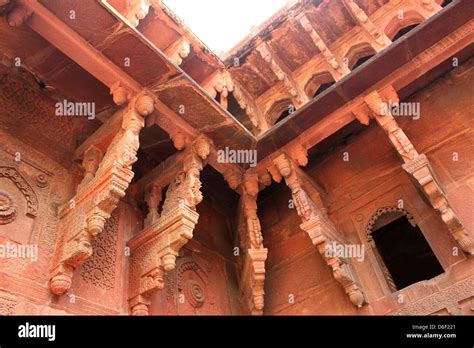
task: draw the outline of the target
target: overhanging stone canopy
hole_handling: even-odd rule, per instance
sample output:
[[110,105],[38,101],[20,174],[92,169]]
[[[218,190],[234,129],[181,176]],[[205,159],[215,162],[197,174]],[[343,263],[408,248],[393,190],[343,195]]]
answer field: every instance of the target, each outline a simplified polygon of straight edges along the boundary
[[[344,258],[326,256],[331,244],[348,245],[349,241],[329,215],[323,191],[302,169],[309,164],[309,151],[347,127],[356,124],[368,126],[374,119],[401,160],[400,165],[439,216],[464,255],[474,255],[474,239],[457,214],[426,154],[420,152],[391,114],[382,114],[379,107],[385,103],[396,103],[452,68],[452,61],[463,62],[473,54],[474,25],[471,2],[459,0],[444,8],[438,0],[294,0],[256,29],[224,57],[216,57],[160,0],[86,0],[81,2],[46,0],[7,0],[0,8],[0,14],[6,18],[0,27],[8,42],[0,45],[3,54],[10,62],[20,58],[22,67],[63,95],[94,102],[99,112],[95,126],[74,150],[74,158],[64,162],[82,162],[83,180],[69,186],[74,193],[60,209],[57,231],[62,231],[54,249],[48,284],[55,295],[64,295],[74,286],[77,271],[93,254],[93,242],[103,233],[120,201],[129,196],[136,201],[145,201],[149,213],[138,222],[143,228],[126,243],[130,251],[130,269],[127,301],[130,315],[148,315],[152,306],[152,300],[175,273],[182,276],[177,258],[189,249],[195,251],[191,241],[200,216],[196,207],[202,202],[201,177],[207,165],[221,174],[231,189],[239,195],[236,241],[244,259],[238,267],[240,301],[243,314],[263,315],[265,306],[266,263],[269,255],[257,210],[259,194],[273,183],[287,183],[301,222],[300,229],[306,232],[347,299],[358,310],[371,303],[355,266]],[[224,149],[257,152],[256,163],[222,161],[218,153]],[[143,154],[154,158],[152,168],[146,167],[137,175],[134,165]],[[207,282],[195,283],[193,302],[197,309]],[[161,156],[147,146],[162,143],[171,154]],[[398,40],[396,33],[415,23],[419,26]],[[8,44],[21,41],[26,43],[21,56]],[[41,51],[42,61],[32,58],[34,51]],[[370,56],[369,60],[359,66],[357,62]],[[50,73],[55,65],[59,73]]]

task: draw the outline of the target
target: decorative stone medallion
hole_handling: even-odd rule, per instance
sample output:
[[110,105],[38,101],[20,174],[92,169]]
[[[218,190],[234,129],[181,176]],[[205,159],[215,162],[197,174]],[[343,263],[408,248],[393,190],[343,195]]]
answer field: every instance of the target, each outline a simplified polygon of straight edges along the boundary
[[17,213],[17,208],[14,201],[13,200],[10,196],[10,195],[5,192],[0,192],[0,225],[5,225],[10,223],[14,221],[16,217]]

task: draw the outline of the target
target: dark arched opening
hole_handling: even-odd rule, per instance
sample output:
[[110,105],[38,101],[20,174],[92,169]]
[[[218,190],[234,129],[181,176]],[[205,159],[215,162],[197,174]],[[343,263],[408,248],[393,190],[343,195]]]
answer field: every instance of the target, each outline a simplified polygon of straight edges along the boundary
[[382,220],[383,225],[377,228],[380,223],[376,223],[372,232],[371,236],[375,244],[376,249],[383,263],[391,278],[390,280],[396,288],[391,290],[399,290],[417,282],[430,279],[444,272],[442,267],[429,245],[419,227],[411,223],[405,215],[396,214],[390,219]]

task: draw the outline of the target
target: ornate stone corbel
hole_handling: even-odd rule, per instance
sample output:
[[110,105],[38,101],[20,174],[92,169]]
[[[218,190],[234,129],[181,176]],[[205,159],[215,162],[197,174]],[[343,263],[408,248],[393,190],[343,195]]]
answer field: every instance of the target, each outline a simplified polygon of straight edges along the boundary
[[379,51],[384,48],[391,44],[391,40],[385,35],[383,31],[376,27],[365,12],[360,8],[354,0],[343,0],[343,2],[346,6],[346,7],[356,20],[359,24],[374,40],[376,44],[375,48]]
[[175,133],[170,135],[173,142],[174,147],[178,150],[183,150],[186,146],[188,142],[188,139],[186,135],[179,131]]
[[299,227],[306,232],[332,271],[334,277],[343,287],[350,300],[355,306],[360,307],[364,304],[365,298],[361,288],[357,280],[354,268],[350,262],[327,252],[334,243],[345,244],[344,240],[330,219],[312,200],[303,185],[295,170],[295,164],[284,154],[274,159],[274,163],[285,180],[287,185],[291,190],[294,203],[297,210],[297,214],[302,218],[302,223]]
[[144,118],[154,111],[154,96],[145,92],[135,97],[129,104],[128,110],[124,113],[121,132],[117,133],[96,170],[99,155],[95,149],[90,149],[85,158],[93,158],[92,162],[83,181],[79,187],[76,194],[63,208],[60,214],[59,236],[53,259],[53,267],[50,274],[50,285],[52,292],[59,295],[64,293],[70,288],[74,270],[86,259],[92,255],[92,242],[97,235],[102,232],[106,221],[117,206],[120,199],[125,196],[125,192],[134,175],[131,169],[132,164],[136,162],[139,143],[139,134],[144,125]]
[[127,0],[127,6],[126,11],[123,15],[130,23],[134,27],[138,27],[140,20],[142,20],[148,15],[152,0]]
[[366,97],[365,101],[372,116],[385,131],[394,147],[397,151],[405,163],[402,167],[415,181],[430,202],[433,208],[438,211],[453,237],[459,244],[464,252],[470,254],[474,254],[474,240],[465,229],[451,207],[446,195],[437,179],[434,171],[430,164],[426,155],[418,153],[412,143],[398,124],[388,108],[382,106],[390,100],[398,102],[398,97],[393,87],[389,87],[381,92],[375,91]]
[[184,59],[189,56],[189,55],[191,51],[191,46],[190,42],[183,37],[179,39],[166,49],[164,52],[177,66],[181,65]]
[[230,168],[224,172],[224,178],[227,182],[230,188],[234,189],[232,190],[237,190],[240,185],[242,181],[242,174],[236,170],[232,168]]
[[129,102],[132,96],[131,92],[119,82],[118,82],[112,86],[110,90],[110,94],[112,95],[114,103],[119,106],[123,105],[128,102]]
[[245,258],[242,271],[240,283],[240,288],[244,307],[244,311],[251,315],[262,315],[264,306],[264,291],[265,269],[265,263],[268,251],[263,245],[263,239],[260,222],[257,213],[257,198],[259,190],[259,178],[258,174],[250,174],[246,173],[244,177],[242,185],[242,197],[243,213],[245,221],[245,234],[242,241],[246,249]]
[[328,64],[329,64],[336,74],[336,80],[338,80],[351,72],[345,64],[341,64],[334,55],[329,49],[320,36],[316,31],[307,17],[303,14],[299,19],[300,24],[311,37],[315,45],[323,55]]
[[164,287],[164,277],[166,273],[173,270],[176,266],[176,259],[180,250],[193,236],[193,231],[200,215],[196,211],[196,206],[202,201],[203,197],[201,191],[200,172],[203,167],[203,158],[206,153],[198,150],[206,147],[202,143],[206,138],[200,138],[200,147],[195,145],[187,149],[188,153],[183,160],[182,168],[168,188],[160,217],[155,222],[148,226],[135,237],[127,243],[131,251],[130,267],[129,300],[131,315],[147,315],[151,296],[157,291]]

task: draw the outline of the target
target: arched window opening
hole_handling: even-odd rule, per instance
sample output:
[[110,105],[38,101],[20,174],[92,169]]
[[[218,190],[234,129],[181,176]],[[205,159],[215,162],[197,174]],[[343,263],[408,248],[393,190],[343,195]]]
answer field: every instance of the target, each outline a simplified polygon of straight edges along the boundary
[[412,30],[418,25],[424,21],[424,18],[421,14],[414,10],[409,10],[393,17],[390,21],[386,26],[384,31],[386,36],[394,42],[395,41]]
[[452,3],[453,0],[445,0],[441,3],[441,7],[445,8],[443,7],[445,7],[451,3]]
[[390,289],[396,291],[421,281],[430,279],[444,272],[442,267],[429,245],[420,229],[414,222],[412,217],[404,211],[396,208],[389,208],[378,212],[372,220],[368,235],[369,241],[373,248],[377,258],[380,263]]
[[405,35],[412,30],[418,26],[420,24],[414,24],[403,28],[397,32],[395,36],[393,37],[392,41],[394,42],[398,40],[400,38]]
[[306,85],[305,90],[307,97],[314,98],[323,92],[334,84],[335,80],[329,72],[325,72],[313,76]]
[[286,110],[284,110],[275,122],[275,124],[279,123],[280,121],[284,119],[290,115],[290,111],[288,107]]
[[376,53],[375,49],[371,45],[367,43],[361,43],[351,48],[346,55],[346,60],[347,58],[349,69],[353,70],[365,63],[368,60],[373,57]]
[[272,126],[289,116],[295,108],[294,107],[291,100],[289,99],[284,99],[274,103],[268,112],[267,111],[266,117],[267,121],[270,126]]
[[372,58],[375,54],[371,54],[373,55],[370,55],[359,58],[351,68],[351,70],[353,70],[362,65],[367,61]]

